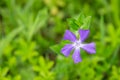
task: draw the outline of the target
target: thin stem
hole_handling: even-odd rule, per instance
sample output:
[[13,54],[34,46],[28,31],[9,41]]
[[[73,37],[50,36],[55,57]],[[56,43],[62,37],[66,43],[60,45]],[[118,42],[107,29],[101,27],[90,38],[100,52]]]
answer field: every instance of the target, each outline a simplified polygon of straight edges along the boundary
[[116,46],[118,47],[116,49],[110,62],[110,67],[111,67],[113,63],[115,60],[115,59],[117,56],[120,46]]

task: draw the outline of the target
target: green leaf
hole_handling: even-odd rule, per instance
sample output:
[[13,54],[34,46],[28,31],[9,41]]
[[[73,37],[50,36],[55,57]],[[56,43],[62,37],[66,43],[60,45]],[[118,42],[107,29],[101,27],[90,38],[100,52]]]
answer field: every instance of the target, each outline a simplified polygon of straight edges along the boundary
[[55,45],[50,47],[52,51],[53,50],[55,53],[60,54],[61,54],[60,51],[63,46],[59,44]]
[[119,6],[119,0],[111,0],[111,5],[112,13],[115,25],[119,27],[120,25],[119,12],[120,11]]
[[71,18],[72,19],[68,19],[67,21],[69,25],[71,30],[78,30],[79,28],[80,27],[76,24],[76,20]]
[[11,33],[6,36],[7,37],[3,39],[0,43],[0,58],[2,54],[4,49],[13,39],[13,38],[23,30],[23,27],[19,27],[19,28],[13,30]]
[[49,48],[55,52],[55,53],[60,54],[61,54],[61,50],[65,44],[71,43],[68,41],[61,41],[61,43],[59,44],[54,45]]
[[119,40],[120,40],[118,31],[116,31],[118,30],[114,28],[113,24],[110,23],[107,28],[108,32],[108,36],[106,37],[106,41],[109,42],[111,42],[112,46],[115,47],[119,44]]
[[101,16],[100,25],[101,37],[101,41],[104,45],[105,41],[104,40],[105,38],[105,27],[104,22],[104,18],[105,17]]
[[91,20],[91,16],[88,16],[88,18],[87,16],[83,22],[83,25],[80,27],[83,29],[89,29]]
[[41,28],[45,25],[48,17],[48,14],[47,9],[44,9],[39,11],[37,16],[36,17],[35,21],[33,25],[29,27],[28,40],[31,40],[32,36]]
[[78,31],[78,29],[81,29],[79,28],[84,29],[89,29],[91,20],[91,16],[89,16],[85,18],[84,14],[82,12],[77,20],[73,19],[72,18],[67,20],[69,25],[70,25],[70,30],[73,31]]
[[80,25],[83,24],[84,18],[85,20],[85,16],[82,11],[79,16],[77,21],[78,21]]
[[47,63],[47,68],[48,70],[51,69],[54,63],[53,61],[49,61],[48,65]]
[[9,70],[9,68],[8,67],[4,67],[0,72],[0,76],[2,76],[2,77],[7,75],[7,74]]
[[40,66],[43,68],[44,68],[45,64],[45,60],[43,56],[40,56],[39,61]]

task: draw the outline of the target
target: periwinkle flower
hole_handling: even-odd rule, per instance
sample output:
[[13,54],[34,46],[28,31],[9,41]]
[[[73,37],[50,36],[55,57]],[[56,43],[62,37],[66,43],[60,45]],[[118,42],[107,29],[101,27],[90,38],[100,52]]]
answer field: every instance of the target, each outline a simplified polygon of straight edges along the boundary
[[66,44],[61,50],[61,51],[63,54],[64,55],[67,57],[68,57],[71,51],[74,50],[72,57],[74,61],[74,63],[77,63],[82,61],[80,55],[80,50],[81,48],[87,52],[91,54],[97,53],[96,52],[95,47],[95,43],[93,42],[86,44],[87,43],[83,43],[88,36],[90,31],[88,30],[83,30],[81,29],[78,31],[80,35],[80,37],[78,40],[77,38],[71,31],[67,30],[66,31],[64,35],[64,39],[63,37],[64,40],[68,40],[72,43],[70,44]]

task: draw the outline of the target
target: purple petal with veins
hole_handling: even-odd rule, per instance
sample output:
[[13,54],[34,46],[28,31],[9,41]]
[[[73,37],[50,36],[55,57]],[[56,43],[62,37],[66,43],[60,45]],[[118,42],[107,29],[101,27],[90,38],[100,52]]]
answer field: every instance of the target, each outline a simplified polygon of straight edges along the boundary
[[76,41],[76,37],[71,31],[67,30],[66,31],[64,35],[64,38],[62,39],[66,40],[70,40],[72,42]]
[[92,54],[96,53],[95,47],[95,43],[93,41],[92,43],[84,44],[84,46],[80,47],[89,53]]
[[73,54],[72,57],[74,61],[74,63],[77,63],[82,61],[80,55],[80,49],[75,49]]
[[81,42],[85,42],[83,41],[88,37],[89,33],[89,30],[84,30],[80,29],[79,31],[80,37]]
[[68,44],[66,45],[61,49],[61,53],[63,53],[63,55],[67,56],[65,57],[69,56],[69,55],[73,48],[72,44]]

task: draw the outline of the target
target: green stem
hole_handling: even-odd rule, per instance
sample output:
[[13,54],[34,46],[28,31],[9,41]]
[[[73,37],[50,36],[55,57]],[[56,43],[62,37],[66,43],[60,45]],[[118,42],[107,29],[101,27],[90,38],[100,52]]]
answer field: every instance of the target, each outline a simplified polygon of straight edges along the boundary
[[118,47],[116,49],[110,62],[110,67],[111,67],[113,63],[115,60],[115,59],[117,56],[120,46],[116,46]]

